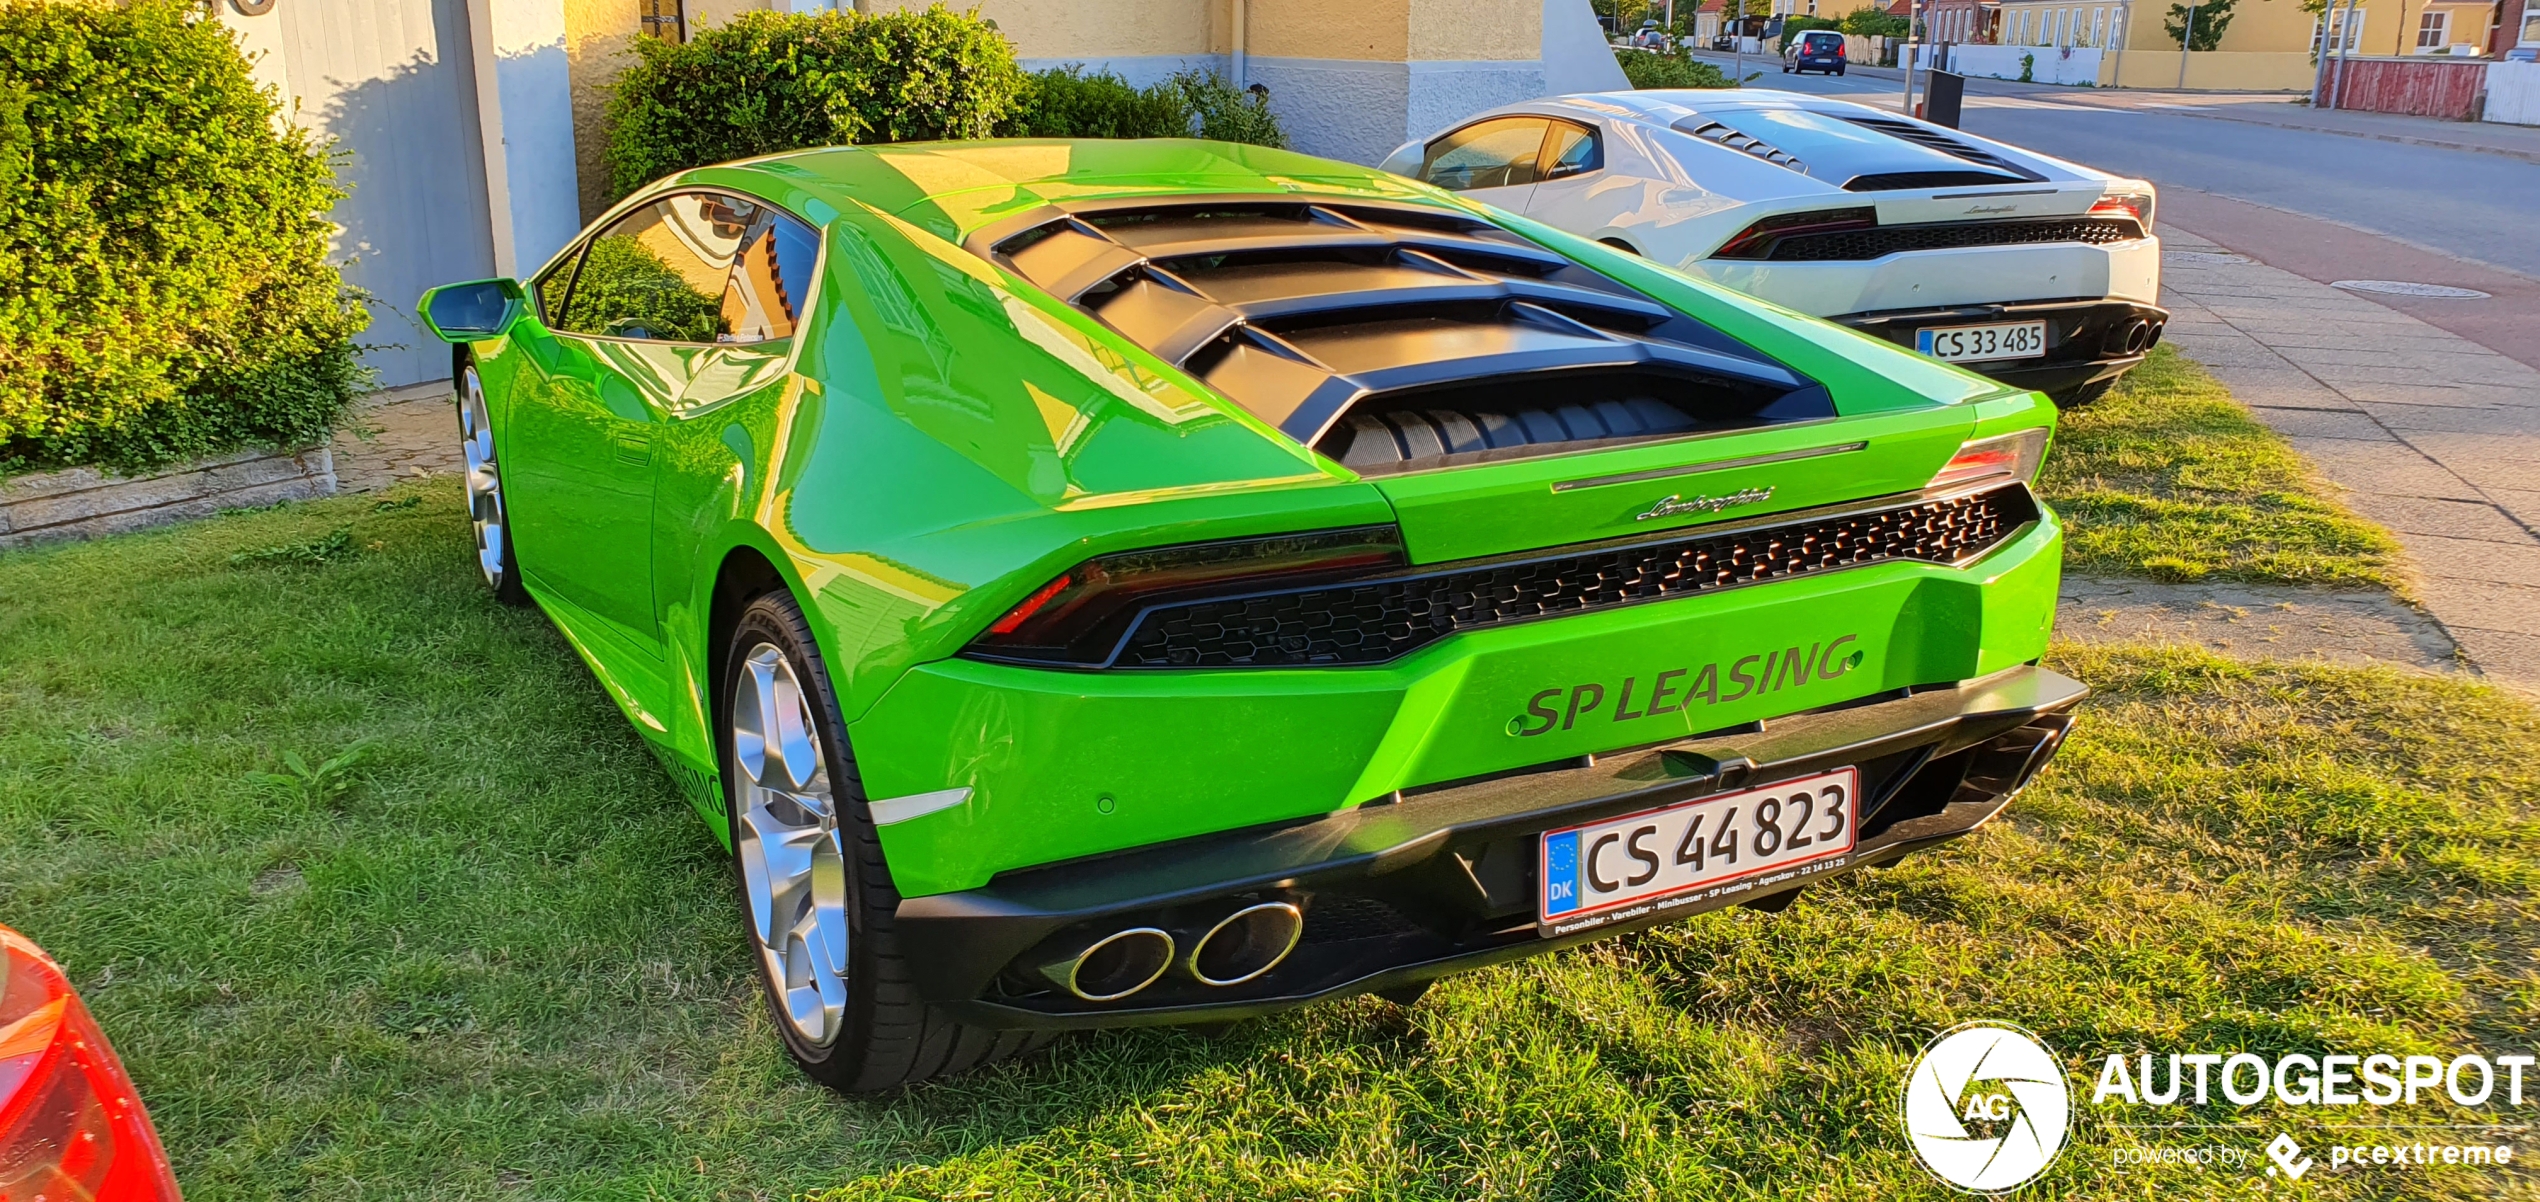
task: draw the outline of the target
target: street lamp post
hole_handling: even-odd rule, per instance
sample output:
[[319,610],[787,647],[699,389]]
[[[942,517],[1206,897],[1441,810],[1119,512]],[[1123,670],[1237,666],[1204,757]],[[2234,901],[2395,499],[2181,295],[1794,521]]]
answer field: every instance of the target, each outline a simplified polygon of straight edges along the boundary
[[2197,0],[2190,0],[2185,19],[2185,24],[2181,41],[2181,61],[2178,86],[2183,90],[2187,73],[2188,57],[2191,52],[2194,24],[2197,8]]

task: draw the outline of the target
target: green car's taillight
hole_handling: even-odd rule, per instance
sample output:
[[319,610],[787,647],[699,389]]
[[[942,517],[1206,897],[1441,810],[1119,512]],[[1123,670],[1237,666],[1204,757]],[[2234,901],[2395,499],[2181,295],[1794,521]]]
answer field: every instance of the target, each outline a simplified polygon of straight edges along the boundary
[[1927,488],[1938,489],[2003,478],[2033,482],[2041,465],[2051,432],[2045,427],[2035,427],[2003,435],[1968,441],[1933,478]]
[[1392,526],[1369,526],[1327,531],[1237,539],[1119,553],[1088,559],[1041,586],[996,621],[966,649],[972,657],[1024,663],[1084,667],[1107,663],[1144,609],[1169,601],[1232,597],[1251,592],[1348,579],[1406,566],[1400,531]]

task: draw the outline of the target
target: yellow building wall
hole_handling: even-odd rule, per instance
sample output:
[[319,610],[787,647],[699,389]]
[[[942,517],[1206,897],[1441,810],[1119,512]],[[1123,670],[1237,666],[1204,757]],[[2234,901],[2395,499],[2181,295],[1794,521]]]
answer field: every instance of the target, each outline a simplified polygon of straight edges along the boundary
[[[2188,68],[2188,88],[2256,90],[2311,87],[2317,15],[2303,10],[2297,0],[2238,0],[2217,51],[2196,53]],[[2038,45],[2041,18],[2058,10],[2076,10],[2082,29],[2089,30],[2093,10],[2106,10],[2111,20],[2124,11],[2123,62],[2105,65],[2102,86],[2177,86],[2179,45],[2167,34],[2168,1],[2091,4],[2052,0],[2044,3],[2006,3],[2002,9],[2001,38],[2007,44]],[[2436,0],[2364,0],[2356,5],[2361,31],[2353,52],[2360,55],[2412,54],[2420,17],[2430,7],[2452,12],[2448,43],[2482,42],[2493,8],[2485,3]],[[2301,59],[2298,64],[2266,57],[2283,55]],[[2122,82],[2114,81],[2111,72],[2122,72]],[[2093,44],[2086,36],[2074,44]]]
[[564,0],[567,57],[581,218],[587,223],[606,207],[608,172],[604,158],[608,85],[632,60],[631,46],[640,33],[638,0]]
[[[1228,52],[1230,0],[974,0],[979,16],[994,21],[1023,59],[1052,59],[1203,55]],[[861,11],[923,10],[936,0],[863,0]],[[749,0],[719,0],[735,7]],[[970,3],[955,3],[953,7],[966,10]],[[1253,8],[1263,8],[1262,0],[1253,0]]]

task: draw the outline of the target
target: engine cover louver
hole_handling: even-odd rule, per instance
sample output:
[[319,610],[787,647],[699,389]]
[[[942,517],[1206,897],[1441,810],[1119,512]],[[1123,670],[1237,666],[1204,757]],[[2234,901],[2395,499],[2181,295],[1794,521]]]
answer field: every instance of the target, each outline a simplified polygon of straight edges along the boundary
[[[1367,471],[1452,463],[1457,457],[1541,454],[1593,444],[1833,415],[1826,390],[1751,348],[1596,272],[1474,216],[1411,204],[1305,202],[1291,197],[1236,196],[1172,202],[1082,202],[1048,208],[975,234],[968,248],[1084,311],[1301,442]],[[1616,406],[1640,416],[1630,421],[1538,420],[1542,414],[1610,411]]]

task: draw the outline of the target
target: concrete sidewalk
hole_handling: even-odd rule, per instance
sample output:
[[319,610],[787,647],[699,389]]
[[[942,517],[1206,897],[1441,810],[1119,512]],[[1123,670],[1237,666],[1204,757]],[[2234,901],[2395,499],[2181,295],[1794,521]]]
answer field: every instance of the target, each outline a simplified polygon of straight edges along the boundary
[[2316,463],[2356,511],[2394,530],[2421,576],[2420,598],[2476,667],[2494,678],[2540,688],[2540,371],[2388,307],[2261,263],[2175,227],[2165,227],[2164,302],[2174,310],[2167,338],[2183,353],[2207,365],[2238,397]]
[[[2346,110],[2316,111],[2295,101],[2303,94],[2279,92],[2208,92],[2074,87],[1972,77],[1966,81],[1966,105],[1971,108],[2044,104],[2098,109],[2141,110],[2489,154],[2540,162],[2540,127],[2509,125]],[[1884,90],[1837,89],[1817,76],[1781,76],[1777,55],[1747,56],[1747,73],[1764,72],[1750,87],[1813,91],[1886,109],[1902,109],[1902,69],[1853,64],[1845,76],[1878,81]],[[1704,50],[1693,56],[1730,71],[1732,55]]]

